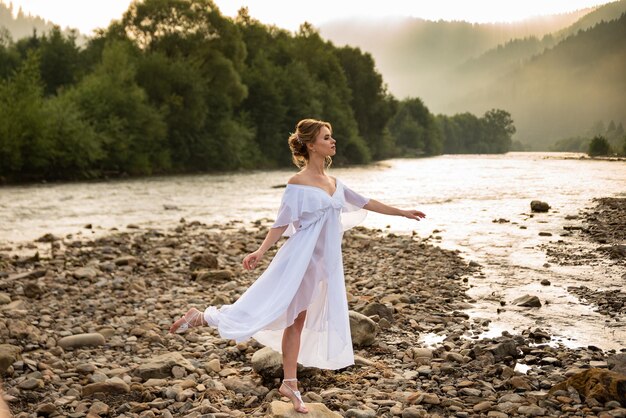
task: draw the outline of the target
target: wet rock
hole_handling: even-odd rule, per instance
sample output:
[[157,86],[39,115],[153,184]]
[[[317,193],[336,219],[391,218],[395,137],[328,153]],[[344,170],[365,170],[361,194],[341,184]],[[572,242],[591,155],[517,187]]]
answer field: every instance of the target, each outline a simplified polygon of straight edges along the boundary
[[531,210],[533,212],[547,212],[550,208],[549,204],[545,202],[537,200],[533,200],[530,204]]
[[354,311],[349,311],[349,317],[352,341],[357,346],[367,346],[372,345],[375,341],[377,331],[375,322],[366,316]]
[[[297,413],[293,407],[291,402],[275,401],[271,402],[267,416],[269,418],[302,418],[304,414]],[[328,409],[323,403],[305,403],[306,406],[309,412],[305,416],[308,418],[341,418],[341,415]]]
[[542,279],[540,283],[542,284],[540,285],[546,286],[550,286],[551,284],[551,282],[547,279]]
[[174,366],[180,366],[191,372],[195,371],[195,368],[190,361],[177,352],[171,352],[156,356],[148,359],[134,370],[133,374],[145,381],[149,379],[153,379],[167,378],[172,376],[171,371]]
[[99,333],[88,333],[82,334],[73,335],[61,338],[57,343],[60,347],[65,349],[80,348],[90,346],[100,346],[105,344],[105,339],[103,335]]
[[526,307],[541,307],[542,305],[538,297],[533,295],[527,295],[529,294],[522,296],[513,300],[512,302],[514,305]]

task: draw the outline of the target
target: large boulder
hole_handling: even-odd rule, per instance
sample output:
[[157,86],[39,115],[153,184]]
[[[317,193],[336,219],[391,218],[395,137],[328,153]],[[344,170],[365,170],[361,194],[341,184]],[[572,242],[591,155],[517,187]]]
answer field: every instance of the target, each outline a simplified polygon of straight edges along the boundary
[[253,354],[251,362],[253,370],[264,378],[266,379],[271,378],[279,378],[283,376],[282,363],[282,355],[269,347],[264,347]]
[[368,317],[355,311],[349,311],[349,317],[352,341],[355,346],[368,346],[374,343],[377,332],[376,323]]
[[626,375],[603,369],[592,368],[573,375],[566,380],[552,387],[548,393],[551,395],[558,391],[567,391],[569,387],[574,388],[584,399],[593,398],[603,404],[612,401],[618,401],[622,406],[626,407]]

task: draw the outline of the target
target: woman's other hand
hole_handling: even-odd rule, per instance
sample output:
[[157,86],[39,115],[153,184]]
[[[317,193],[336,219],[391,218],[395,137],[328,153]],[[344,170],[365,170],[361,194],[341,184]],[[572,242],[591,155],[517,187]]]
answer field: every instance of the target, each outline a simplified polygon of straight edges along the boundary
[[404,210],[406,211],[401,211],[403,212],[403,216],[407,218],[416,220],[418,221],[427,216],[422,212],[417,210]]
[[245,257],[243,261],[243,265],[244,269],[249,270],[251,270],[255,268],[262,257],[263,257],[264,253],[258,250],[254,252],[249,254]]

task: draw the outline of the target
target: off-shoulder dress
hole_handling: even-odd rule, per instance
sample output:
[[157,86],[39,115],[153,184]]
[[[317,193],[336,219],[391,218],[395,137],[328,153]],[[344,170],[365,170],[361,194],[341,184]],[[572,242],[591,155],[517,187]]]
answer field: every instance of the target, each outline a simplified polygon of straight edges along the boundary
[[359,223],[365,218],[366,212],[363,208],[369,200],[350,189],[337,178],[335,192],[331,195],[319,187],[295,184],[288,184],[283,195],[277,218],[272,228],[288,225],[283,235],[290,237],[280,248],[267,268],[235,303],[218,308],[210,305],[204,312],[204,317],[209,325],[217,328],[221,337],[241,341],[253,338],[262,344],[280,352],[283,330],[292,324],[300,312],[308,310],[302,334],[298,362],[304,366],[328,369],[339,369],[354,364],[354,358],[350,330],[341,248],[343,232]]

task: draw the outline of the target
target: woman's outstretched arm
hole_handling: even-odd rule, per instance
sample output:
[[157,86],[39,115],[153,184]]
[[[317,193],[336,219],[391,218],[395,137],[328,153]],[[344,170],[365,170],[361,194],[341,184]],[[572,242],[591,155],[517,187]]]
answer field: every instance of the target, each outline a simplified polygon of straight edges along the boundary
[[380,202],[373,199],[370,199],[369,201],[363,208],[367,210],[387,215],[398,216],[402,216],[411,219],[419,220],[418,221],[426,216],[423,212],[416,210],[404,210],[384,204]]
[[278,227],[270,228],[263,242],[259,248],[254,252],[249,254],[244,258],[243,262],[243,266],[246,270],[250,270],[254,269],[267,250],[273,246],[280,238],[285,230],[287,229],[288,225]]

